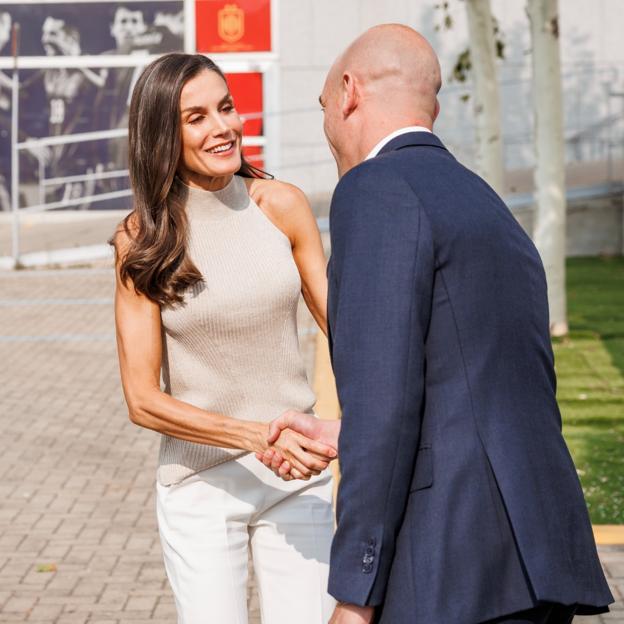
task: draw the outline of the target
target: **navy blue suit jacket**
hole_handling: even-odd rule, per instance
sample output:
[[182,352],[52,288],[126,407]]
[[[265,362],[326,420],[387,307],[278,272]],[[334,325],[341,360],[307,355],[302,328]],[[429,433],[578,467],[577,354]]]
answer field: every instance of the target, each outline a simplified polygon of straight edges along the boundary
[[331,354],[342,412],[339,447],[342,476],[337,505],[338,526],[332,547],[329,592],[343,602],[378,606],[378,621],[389,624],[470,624],[529,608],[542,601],[581,605],[578,612],[600,612],[613,600],[602,572],[580,484],[562,435],[550,338],[545,274],[536,248],[498,196],[482,179],[459,164],[434,135],[419,131],[394,138],[377,156],[356,166],[341,179],[332,198],[330,221],[332,252],[329,268],[329,319]]

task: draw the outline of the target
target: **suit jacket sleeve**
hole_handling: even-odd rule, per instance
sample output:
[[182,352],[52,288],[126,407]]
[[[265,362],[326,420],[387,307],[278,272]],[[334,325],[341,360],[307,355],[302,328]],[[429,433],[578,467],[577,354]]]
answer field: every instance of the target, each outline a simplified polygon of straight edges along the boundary
[[341,180],[332,199],[331,218],[332,256],[329,269],[330,283],[329,312],[332,343],[332,360],[342,413],[342,423],[339,444],[341,476],[337,506],[337,530],[332,544],[329,591],[338,600],[360,605],[382,604],[395,551],[395,541],[405,510],[419,441],[424,381],[424,343],[430,314],[434,267],[432,238],[426,217],[414,193],[405,181],[377,158],[360,165]]

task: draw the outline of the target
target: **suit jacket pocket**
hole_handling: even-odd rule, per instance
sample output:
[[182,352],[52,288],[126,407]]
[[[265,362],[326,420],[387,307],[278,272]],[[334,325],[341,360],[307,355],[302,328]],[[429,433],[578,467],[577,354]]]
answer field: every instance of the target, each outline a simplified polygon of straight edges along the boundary
[[415,468],[410,487],[410,493],[414,491],[431,487],[433,483],[433,458],[431,445],[424,445],[419,448],[417,456]]

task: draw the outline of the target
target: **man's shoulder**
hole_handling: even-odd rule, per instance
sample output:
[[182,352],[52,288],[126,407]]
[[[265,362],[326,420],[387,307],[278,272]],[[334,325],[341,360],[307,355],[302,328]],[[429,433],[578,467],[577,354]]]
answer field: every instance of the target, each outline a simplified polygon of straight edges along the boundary
[[377,157],[362,162],[344,175],[337,186],[332,198],[330,213],[330,229],[337,231],[361,226],[365,229],[380,226],[389,216],[397,223],[411,222],[422,209],[420,201],[408,179],[386,159]]
[[390,160],[381,156],[377,156],[363,161],[351,169],[341,178],[340,183],[352,183],[356,181],[361,181],[372,176],[384,175],[391,176],[398,175]]
[[364,198],[369,197],[377,197],[389,191],[395,192],[399,189],[409,191],[409,185],[398,169],[393,165],[392,160],[378,156],[364,161],[351,169],[340,179],[334,193],[334,201],[358,195]]

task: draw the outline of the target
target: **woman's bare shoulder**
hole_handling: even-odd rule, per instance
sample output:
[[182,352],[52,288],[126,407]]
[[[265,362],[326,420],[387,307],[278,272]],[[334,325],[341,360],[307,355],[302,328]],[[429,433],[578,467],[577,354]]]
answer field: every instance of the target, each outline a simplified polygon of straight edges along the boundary
[[256,204],[269,213],[277,219],[287,219],[295,217],[303,211],[310,212],[310,206],[307,198],[303,191],[294,185],[280,180],[272,179],[246,179],[249,194]]
[[137,237],[139,230],[139,223],[137,214],[135,212],[131,212],[128,216],[123,219],[116,227],[114,232],[109,241],[113,246],[118,254],[126,252]]

